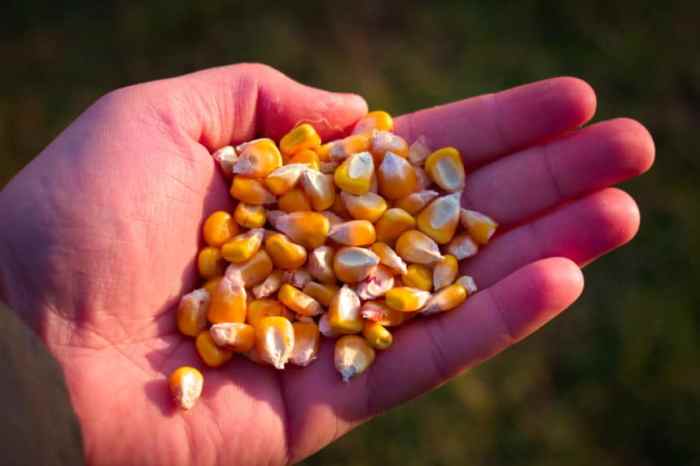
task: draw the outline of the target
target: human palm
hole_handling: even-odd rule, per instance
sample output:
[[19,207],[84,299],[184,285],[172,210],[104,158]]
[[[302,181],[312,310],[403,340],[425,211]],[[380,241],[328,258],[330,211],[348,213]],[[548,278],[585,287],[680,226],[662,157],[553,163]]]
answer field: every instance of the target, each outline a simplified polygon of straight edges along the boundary
[[180,295],[197,284],[194,258],[200,245],[200,221],[216,209],[232,209],[227,187],[210,156],[211,149],[263,135],[277,138],[300,120],[312,122],[326,139],[341,136],[367,109],[358,96],[332,94],[302,86],[261,65],[237,65],[119,90],[102,98],[65,131],[0,193],[0,214],[5,227],[0,234],[0,282],[3,298],[39,333],[63,367],[73,403],[81,423],[88,462],[95,464],[275,464],[301,460],[368,418],[429,389],[519,341],[570,305],[583,290],[580,266],[633,238],[640,218],[633,199],[610,185],[646,171],[653,161],[653,142],[642,125],[622,118],[579,129],[593,114],[596,101],[588,85],[570,78],[553,79],[408,115],[396,120],[397,131],[411,140],[425,134],[433,146],[455,145],[462,151],[468,173],[463,202],[496,218],[502,231],[479,255],[461,266],[483,289],[455,311],[398,328],[393,348],[383,352],[367,372],[344,385],[332,365],[332,342],[323,342],[318,360],[304,369],[289,367],[282,373],[239,357],[220,369],[204,369],[205,387],[201,401],[188,413],[173,408],[165,376],[178,365],[201,365],[190,341],[177,333],[172,311]]

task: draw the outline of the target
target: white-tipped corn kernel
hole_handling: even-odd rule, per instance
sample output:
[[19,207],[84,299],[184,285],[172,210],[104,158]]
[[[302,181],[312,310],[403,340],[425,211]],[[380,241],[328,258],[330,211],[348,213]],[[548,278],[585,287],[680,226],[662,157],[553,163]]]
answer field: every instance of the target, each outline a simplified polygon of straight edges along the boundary
[[235,148],[232,146],[225,146],[213,152],[213,157],[220,167],[221,171],[227,179],[231,179],[233,176],[233,167],[236,162],[238,158]]
[[439,260],[443,257],[436,242],[431,238],[423,233],[416,230],[410,230],[401,234],[396,243],[396,251],[401,258],[408,262],[420,264],[429,265]]
[[369,274],[379,263],[379,259],[377,255],[368,249],[359,247],[344,247],[337,251],[333,260],[333,270],[337,278],[346,283],[355,283],[364,280]]
[[309,322],[303,322],[299,321],[292,324],[294,329],[294,345],[290,360],[293,364],[304,367],[310,364],[317,356],[319,348],[320,338],[319,328],[313,320]]
[[357,333],[362,330],[362,318],[360,314],[361,303],[360,299],[353,289],[346,285],[344,285],[333,298],[330,304],[328,313],[330,326],[334,331],[345,334]]
[[329,321],[329,316],[327,312],[322,314],[318,322],[319,330],[322,335],[327,338],[333,338],[338,337],[341,333],[332,328]]
[[424,190],[412,193],[398,201],[395,206],[404,210],[412,215],[416,215],[440,194],[438,192],[431,190]]
[[283,165],[271,172],[265,179],[265,184],[269,191],[278,196],[284,194],[294,188],[297,184],[302,174],[309,169],[309,165],[301,163]]
[[442,260],[436,263],[433,269],[433,288],[437,291],[455,282],[458,271],[458,262],[455,256],[449,255],[445,255]]
[[384,198],[377,194],[372,192],[368,192],[358,196],[343,192],[340,195],[343,203],[352,217],[358,220],[366,220],[373,223],[379,219],[388,207],[387,203]]
[[447,247],[447,252],[457,258],[457,260],[462,260],[474,256],[478,251],[478,246],[471,238],[468,234],[461,234],[463,235],[458,235],[451,241]]
[[420,310],[420,314],[427,315],[448,311],[456,308],[466,300],[468,294],[466,289],[461,285],[456,283],[444,288],[439,291],[432,296],[430,298]]
[[412,312],[420,310],[426,303],[430,297],[431,293],[423,290],[407,287],[396,287],[389,290],[385,295],[385,301],[387,305],[393,309],[404,312]]
[[329,237],[334,241],[340,244],[348,246],[367,246],[375,242],[376,236],[375,229],[372,223],[366,220],[353,220],[332,226],[329,233]]
[[487,244],[497,229],[498,225],[493,219],[482,213],[473,210],[461,209],[460,217],[462,225],[467,231],[471,237],[477,244],[482,245]]
[[171,373],[168,379],[171,392],[175,401],[180,408],[187,410],[192,408],[201,395],[203,388],[203,377],[200,371],[195,368],[187,366],[182,366]]
[[430,154],[431,150],[427,142],[426,136],[420,136],[410,145],[409,150],[408,159],[413,165],[418,166],[422,166]]
[[425,162],[425,170],[433,181],[444,190],[449,191],[458,191],[464,189],[465,181],[465,173],[461,155],[458,150],[452,147],[446,147],[437,150],[430,155]]
[[382,242],[375,242],[370,248],[379,258],[381,264],[389,268],[394,274],[405,274],[407,270],[407,266],[403,259],[388,245]]
[[447,244],[453,237],[459,224],[460,214],[460,206],[461,192],[457,192],[452,194],[436,198],[424,209],[420,213],[417,218],[417,223],[418,229],[433,239],[439,244]]
[[256,344],[255,348],[257,353],[262,360],[271,364],[278,369],[284,369],[285,365],[291,356],[294,346],[295,336],[294,329],[291,322],[284,317],[274,316],[262,318],[256,327]]
[[255,330],[253,326],[245,323],[236,323],[220,323],[212,325],[209,330],[212,337],[217,346],[227,348],[237,352],[247,352],[255,345]]
[[306,170],[301,176],[301,184],[304,192],[311,202],[314,210],[321,211],[328,209],[332,206],[336,196],[334,183],[332,175],[327,175],[314,170]]
[[468,275],[463,275],[456,280],[456,282],[464,287],[467,291],[469,295],[476,293],[479,290],[475,282],[474,278]]
[[335,366],[342,378],[343,382],[347,382],[352,378],[362,373],[368,369],[374,361],[375,357],[375,351],[369,345],[364,338],[354,335],[347,335],[336,340],[334,355],[334,360]]
[[394,286],[394,278],[387,266],[379,265],[371,271],[368,277],[358,284],[355,291],[362,300],[369,300],[376,299],[382,296]]
[[310,253],[308,258],[306,267],[311,276],[320,282],[326,284],[336,284],[336,279],[333,269],[333,265],[334,251],[332,247],[328,246],[319,246]]

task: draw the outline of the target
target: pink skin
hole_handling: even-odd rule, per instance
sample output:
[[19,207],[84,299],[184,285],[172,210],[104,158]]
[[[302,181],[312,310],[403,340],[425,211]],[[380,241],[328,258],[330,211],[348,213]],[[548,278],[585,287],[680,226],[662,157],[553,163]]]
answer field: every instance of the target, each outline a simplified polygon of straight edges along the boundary
[[[209,154],[212,149],[263,134],[277,139],[297,121],[312,121],[325,138],[341,136],[367,109],[358,96],[329,93],[303,86],[264,66],[243,64],[120,89],[97,101],[0,192],[0,288],[3,298],[37,331],[63,366],[74,405],[82,426],[89,464],[279,464],[301,460],[369,418],[426,391],[521,340],[571,305],[584,289],[580,266],[629,241],[638,232],[639,212],[631,197],[608,186],[645,172],[654,160],[654,145],[647,131],[638,123],[622,118],[579,129],[595,112],[595,96],[590,86],[574,78],[555,78],[398,117],[397,131],[410,139],[424,133],[433,145],[454,145],[462,151],[468,172],[465,205],[487,212],[502,224],[498,235],[479,256],[462,265],[483,289],[455,312],[410,323],[396,331],[394,347],[380,354],[372,369],[344,385],[332,365],[332,342],[324,342],[319,359],[308,367],[277,372],[238,357],[222,369],[203,369],[191,342],[177,333],[172,310],[180,295],[198,282],[193,259],[201,243],[199,228],[207,213],[233,207],[226,186]],[[190,413],[174,409],[165,382],[168,372],[184,364],[202,367],[205,377],[204,397]]]

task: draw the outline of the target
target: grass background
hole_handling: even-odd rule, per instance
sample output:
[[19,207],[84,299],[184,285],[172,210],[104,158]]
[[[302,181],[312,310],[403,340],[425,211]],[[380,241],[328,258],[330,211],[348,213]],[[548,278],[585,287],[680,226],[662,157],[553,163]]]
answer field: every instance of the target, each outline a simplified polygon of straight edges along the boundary
[[384,108],[395,114],[565,73],[584,78],[597,89],[599,108],[596,121],[626,114],[646,124],[657,142],[657,164],[649,174],[623,186],[639,200],[643,227],[635,242],[586,269],[587,288],[581,300],[566,314],[525,343],[435,391],[369,423],[305,462],[309,465],[425,465],[700,465],[700,358],[698,204],[699,154],[694,136],[700,112],[700,35],[698,10],[689,2],[616,1],[552,2],[531,0],[492,2],[379,2],[375,1],[278,3],[173,0],[159,3],[30,0],[5,2],[0,23],[0,54],[4,63],[0,86],[0,187],[4,184],[97,97],[116,87],[238,61],[263,61],[310,85],[362,93],[373,108]]

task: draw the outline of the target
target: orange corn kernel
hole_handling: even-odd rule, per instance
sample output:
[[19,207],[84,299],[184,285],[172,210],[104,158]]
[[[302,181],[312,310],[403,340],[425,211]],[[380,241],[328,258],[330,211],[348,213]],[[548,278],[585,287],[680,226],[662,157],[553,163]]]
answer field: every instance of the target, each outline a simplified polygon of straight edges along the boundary
[[193,367],[186,366],[182,366],[173,371],[168,378],[169,387],[175,401],[180,408],[187,410],[192,408],[201,395],[203,388],[203,377],[200,371]]
[[238,282],[228,277],[224,277],[220,282],[212,294],[207,314],[207,317],[210,323],[235,322],[245,322],[247,303],[247,297],[245,288]]
[[347,335],[336,340],[334,355],[334,363],[344,382],[348,382],[352,378],[366,371],[372,364],[375,358],[375,351],[362,337],[354,335]]
[[275,299],[254,299],[248,305],[247,318],[247,323],[253,326],[257,326],[261,318],[272,316],[283,316],[287,315],[286,308],[282,303]]
[[370,135],[375,131],[391,131],[393,128],[393,121],[391,116],[385,111],[372,111],[359,120],[356,124],[351,134],[363,134]]
[[392,333],[379,323],[371,321],[364,321],[362,334],[369,345],[375,349],[382,350],[389,348],[392,345],[393,339]]
[[226,270],[226,276],[230,276],[240,282],[246,287],[252,287],[264,281],[273,270],[273,264],[270,257],[264,249],[260,249],[255,255],[246,262],[238,264],[231,264]]
[[197,289],[183,296],[180,301],[177,311],[176,318],[177,327],[183,335],[195,337],[207,326],[207,313],[210,300],[210,295],[208,291],[203,289]]
[[465,188],[465,172],[461,156],[458,150],[452,147],[446,147],[437,150],[430,155],[425,162],[425,169],[430,178],[439,186],[446,191],[459,191]]
[[203,278],[208,279],[223,275],[225,269],[226,263],[222,256],[220,251],[218,248],[210,247],[205,247],[198,253],[198,267],[199,273]]
[[367,246],[375,242],[376,236],[375,229],[372,223],[366,220],[353,220],[330,227],[329,237],[334,241],[340,244],[348,246]]
[[482,213],[473,210],[461,209],[460,216],[462,226],[466,229],[471,237],[477,244],[482,245],[487,244],[497,229],[498,225],[493,219]]
[[283,369],[292,354],[295,342],[295,338],[294,329],[291,322],[286,318],[278,316],[269,316],[261,319],[256,327],[256,353],[262,360],[273,365],[277,369]]
[[367,135],[355,134],[357,135],[352,135],[340,140],[333,142],[329,150],[329,159],[332,161],[340,161],[344,160],[351,155],[356,153],[368,151],[370,147],[370,137]]
[[439,244],[447,244],[453,237],[459,224],[460,214],[460,205],[461,191],[434,199],[426,208],[421,211],[417,218],[417,222],[418,229],[433,239]]
[[319,302],[304,293],[298,289],[289,284],[283,284],[278,293],[277,297],[281,303],[282,303],[290,309],[303,316],[315,316],[322,313],[323,309]]
[[360,313],[361,303],[360,299],[356,293],[348,286],[344,285],[332,299],[328,311],[329,324],[334,331],[343,334],[359,333],[362,330],[363,320]]
[[396,310],[404,312],[412,312],[420,310],[432,295],[426,291],[409,287],[397,287],[388,291],[385,295],[385,301],[388,306]]
[[316,282],[310,281],[303,287],[302,291],[306,294],[314,299],[324,306],[329,306],[332,299],[339,289],[337,286],[329,284],[324,284]]
[[433,270],[433,285],[435,290],[437,291],[454,283],[457,277],[459,265],[456,257],[449,255],[445,255],[442,260],[436,263]]
[[428,265],[442,259],[442,255],[437,244],[433,239],[421,232],[416,230],[410,230],[401,234],[396,243],[396,251],[406,262]]
[[354,219],[361,220],[366,220],[373,223],[377,221],[384,213],[387,210],[388,206],[384,198],[377,194],[372,192],[368,192],[362,195],[354,195],[344,192],[340,194],[340,199],[349,213]]
[[306,170],[301,177],[301,184],[304,192],[309,199],[314,210],[321,211],[328,209],[332,206],[336,198],[335,186],[333,180],[333,176],[329,175],[313,170]]
[[270,173],[265,179],[265,185],[270,192],[279,196],[287,192],[295,187],[300,179],[302,173],[310,168],[306,163],[296,163],[282,166]]
[[407,271],[407,265],[390,246],[382,242],[375,242],[370,248],[379,258],[381,264],[389,268],[394,274],[405,274]]
[[404,232],[415,227],[415,218],[407,212],[399,208],[391,208],[386,211],[375,224],[375,228],[377,241],[388,243],[392,242],[400,236]]
[[249,204],[258,205],[270,204],[276,202],[274,195],[269,191],[266,188],[262,181],[257,179],[240,176],[235,176],[232,183],[230,193],[235,199]]
[[248,260],[260,250],[265,233],[265,229],[257,228],[245,232],[236,236],[222,246],[221,251],[222,256],[227,260],[234,263],[240,263]]
[[397,200],[407,196],[416,191],[417,185],[417,181],[416,172],[413,166],[405,159],[391,152],[387,152],[378,168],[377,173],[380,194],[387,199],[392,200]]
[[[250,229],[263,227],[266,222],[266,211],[264,207],[260,205],[250,205],[240,202],[237,206],[234,212],[234,218],[238,225]],[[229,239],[233,237],[232,235]]]
[[466,289],[462,285],[455,283],[442,289],[436,293],[428,300],[420,311],[420,314],[425,315],[429,315],[437,313],[444,312],[454,309],[463,303],[467,299],[468,293]]
[[311,202],[304,192],[304,191],[298,188],[294,188],[281,196],[278,200],[278,206],[281,211],[288,212],[308,211],[312,210]]
[[404,210],[412,215],[416,215],[440,194],[437,191],[428,190],[415,192],[399,200],[395,205],[395,206]]
[[364,280],[379,263],[379,258],[369,249],[358,247],[344,247],[336,252],[333,261],[333,270],[337,278],[343,282],[348,283],[355,283]]
[[280,150],[287,158],[305,149],[317,149],[321,144],[321,139],[314,127],[307,123],[303,123],[295,127],[286,134],[280,141]]
[[275,266],[280,269],[291,270],[301,267],[306,261],[307,257],[307,253],[305,248],[290,241],[286,235],[279,233],[270,233],[265,240],[265,249],[271,258]]
[[374,164],[372,156],[369,152],[361,152],[349,156],[334,172],[334,177],[335,185],[342,190],[351,194],[360,195],[367,193],[370,189],[372,178],[374,174]]
[[419,264],[412,264],[408,266],[406,274],[402,275],[402,280],[404,285],[410,287],[426,291],[431,291],[433,286],[433,270],[425,265]]
[[205,364],[210,367],[218,367],[226,363],[232,358],[233,354],[231,350],[217,346],[208,330],[203,330],[197,337],[195,341],[195,346],[200,357]]
[[307,265],[307,269],[311,276],[322,283],[333,285],[336,283],[336,278],[333,269],[333,261],[335,253],[332,247],[323,245],[316,248],[310,253]]
[[320,159],[318,155],[315,151],[309,149],[305,149],[298,152],[288,160],[290,164],[307,164],[311,168],[315,170],[320,170]]
[[239,232],[239,228],[238,226],[230,214],[224,211],[216,211],[207,217],[203,225],[203,238],[207,245],[214,247],[219,247],[229,240]]
[[253,326],[243,323],[221,323],[212,325],[209,331],[213,339],[217,346],[231,350],[235,352],[246,352],[252,349],[255,343],[255,330]]
[[308,248],[315,248],[324,244],[330,229],[330,225],[328,219],[321,214],[316,212],[305,211],[303,212],[294,212],[282,215],[275,219],[274,225],[277,230],[285,234],[294,242]]
[[245,146],[232,168],[233,174],[254,178],[263,178],[283,164],[282,157],[277,147],[273,141],[269,139],[263,138]]
[[296,322],[292,324],[294,331],[294,345],[290,359],[293,364],[304,367],[316,359],[319,350],[320,338],[320,334],[319,329],[315,322]]
[[363,303],[361,310],[361,316],[365,319],[379,323],[383,326],[388,327],[401,325],[404,322],[412,315],[411,313],[399,311],[391,308],[381,301],[367,301]]

